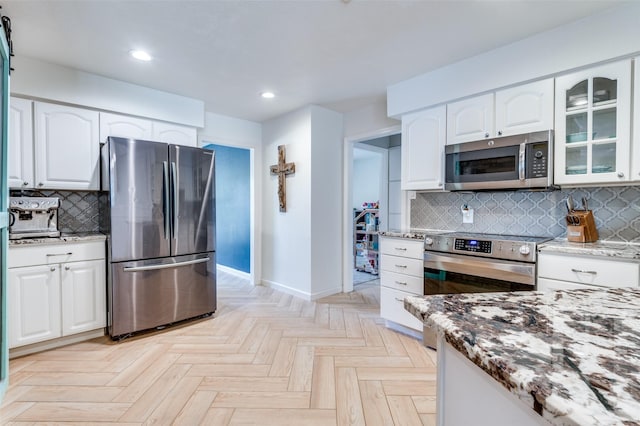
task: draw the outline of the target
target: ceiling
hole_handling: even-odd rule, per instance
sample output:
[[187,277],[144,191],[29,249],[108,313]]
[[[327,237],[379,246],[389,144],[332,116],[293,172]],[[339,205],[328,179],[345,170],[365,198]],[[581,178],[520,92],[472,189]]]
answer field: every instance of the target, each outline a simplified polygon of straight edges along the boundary
[[[15,53],[124,81],[203,100],[206,111],[260,122],[309,104],[315,104],[346,112],[386,98],[386,86],[584,17],[621,3],[615,0],[589,1],[559,0],[477,1],[329,0],[264,1],[80,0],[0,0],[3,13],[11,18]],[[145,49],[154,57],[153,61],[142,64],[127,54],[134,48]],[[276,92],[276,98],[268,100],[258,96],[264,90]]]

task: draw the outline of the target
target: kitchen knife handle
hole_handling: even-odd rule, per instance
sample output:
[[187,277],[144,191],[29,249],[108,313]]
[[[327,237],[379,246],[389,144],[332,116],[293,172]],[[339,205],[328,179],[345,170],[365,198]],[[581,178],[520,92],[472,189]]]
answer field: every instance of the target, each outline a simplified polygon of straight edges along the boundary
[[168,162],[164,160],[163,165],[163,198],[164,196],[163,205],[164,227],[165,239],[169,240],[170,236],[170,203],[169,180],[169,171]]

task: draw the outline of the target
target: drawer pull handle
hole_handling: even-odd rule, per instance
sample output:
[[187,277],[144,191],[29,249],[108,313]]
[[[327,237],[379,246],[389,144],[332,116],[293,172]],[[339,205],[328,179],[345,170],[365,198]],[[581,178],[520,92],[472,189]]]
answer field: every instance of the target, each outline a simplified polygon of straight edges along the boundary
[[397,298],[395,298],[396,301],[403,302],[403,299]]
[[571,271],[575,273],[584,273],[588,274],[597,275],[597,271],[595,271],[581,270],[572,268]]
[[403,265],[395,264],[395,267],[400,268],[407,268],[407,265]]
[[406,287],[407,283],[408,282],[405,282],[395,281],[395,283],[401,285],[405,285]]
[[408,248],[400,247],[394,247],[396,251],[397,250],[406,251],[407,249]]
[[69,252],[65,253],[56,253],[46,254],[47,257],[52,256],[69,256],[73,254],[72,252]]

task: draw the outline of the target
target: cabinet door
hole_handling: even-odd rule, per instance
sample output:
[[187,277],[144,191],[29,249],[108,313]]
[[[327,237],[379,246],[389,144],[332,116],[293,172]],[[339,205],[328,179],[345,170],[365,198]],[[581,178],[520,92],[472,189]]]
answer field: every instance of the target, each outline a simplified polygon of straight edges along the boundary
[[562,76],[556,79],[555,134],[555,160],[554,175],[556,184],[587,184],[611,182],[624,182],[629,180],[630,160],[630,133],[631,61],[622,61]]
[[109,136],[137,139],[152,140],[152,121],[138,118],[115,114],[101,112],[99,115],[100,121],[100,143],[106,142]]
[[47,103],[35,102],[35,166],[36,188],[43,188],[78,190],[99,190],[99,123],[98,112]]
[[421,331],[423,330],[423,323],[410,313],[404,309],[404,298],[408,296],[415,296],[415,294],[410,293],[382,286],[380,287],[380,316],[383,318],[413,329]]
[[163,142],[179,145],[192,146],[197,146],[197,132],[195,128],[191,127],[162,122],[153,122],[153,140]]
[[443,173],[446,111],[444,106],[434,108],[403,116],[402,123],[401,168],[401,189],[406,190],[416,190],[443,189]]
[[22,268],[12,268],[8,270],[8,313],[9,335],[9,347],[11,348],[60,337],[60,283],[58,265],[42,265]]
[[32,120],[32,101],[18,98],[11,98],[9,108],[8,154],[9,158],[8,163],[8,180],[10,188],[34,188],[33,160],[33,143]]
[[552,78],[496,92],[495,99],[495,110],[496,136],[506,136],[553,129],[554,82]]
[[636,181],[640,180],[640,57],[636,57],[634,61],[635,65],[634,70],[634,106],[633,127],[632,158],[631,172],[632,174],[631,179]]
[[102,328],[106,326],[106,297],[105,264],[104,260],[93,260],[95,261],[75,262],[68,263],[61,265],[61,277],[62,336]]
[[452,144],[479,140],[487,138],[494,137],[494,96],[492,93],[452,103],[447,105],[447,133],[446,144]]

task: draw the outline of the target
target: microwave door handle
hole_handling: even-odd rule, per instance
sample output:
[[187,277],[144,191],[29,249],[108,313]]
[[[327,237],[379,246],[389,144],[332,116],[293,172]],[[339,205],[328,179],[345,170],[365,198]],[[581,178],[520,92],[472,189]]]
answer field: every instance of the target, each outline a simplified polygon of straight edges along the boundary
[[521,143],[519,149],[519,180],[525,180],[525,159],[526,147],[526,143]]

